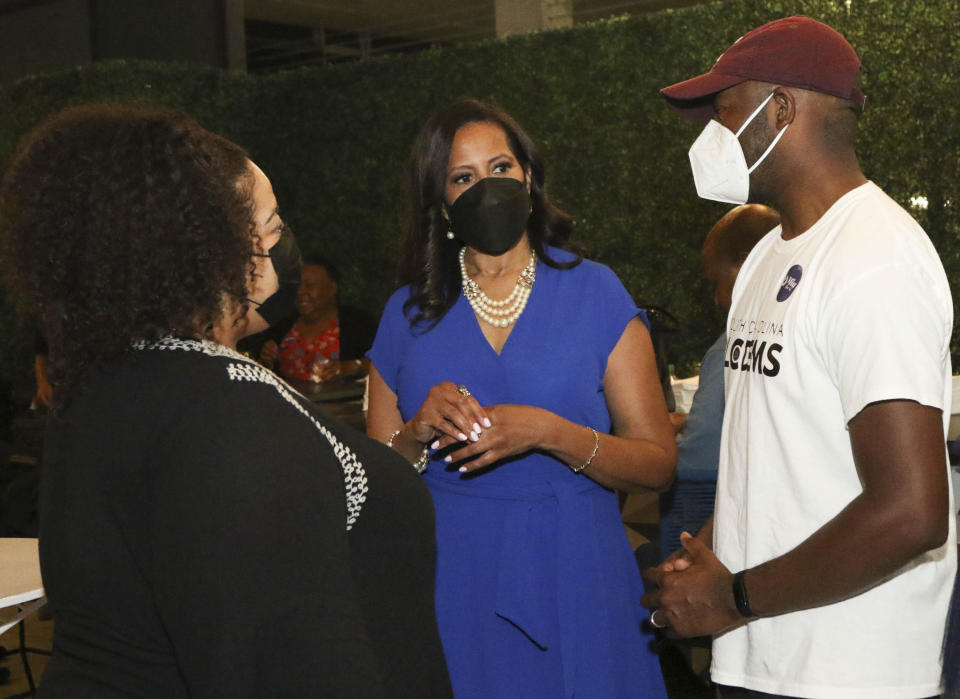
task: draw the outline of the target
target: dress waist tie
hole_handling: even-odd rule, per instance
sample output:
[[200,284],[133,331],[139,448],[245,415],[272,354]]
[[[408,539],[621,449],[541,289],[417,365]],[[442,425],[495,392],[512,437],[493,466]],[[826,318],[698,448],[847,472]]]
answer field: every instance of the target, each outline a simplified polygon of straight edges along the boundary
[[[599,601],[609,614],[614,612],[605,603],[605,567],[601,560],[596,508],[612,506],[597,502],[598,498],[615,498],[614,494],[592,481],[581,478],[542,483],[538,488],[483,485],[478,479],[457,482],[444,478],[430,478],[430,487],[451,491],[463,496],[513,501],[503,524],[502,546],[499,564],[496,614],[514,625],[539,647],[545,649],[559,645],[562,666],[565,698],[574,696],[578,665],[590,666],[592,655],[605,645],[591,643],[606,627],[597,607]],[[550,564],[552,548],[556,556],[555,590],[544,589],[544,571]],[[557,619],[559,639],[550,620]]]

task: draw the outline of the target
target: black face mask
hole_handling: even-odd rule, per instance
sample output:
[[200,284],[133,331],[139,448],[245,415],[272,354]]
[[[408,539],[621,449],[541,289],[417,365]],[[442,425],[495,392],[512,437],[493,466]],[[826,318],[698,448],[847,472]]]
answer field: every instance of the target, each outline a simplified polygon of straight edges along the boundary
[[531,199],[524,182],[508,177],[489,177],[480,180],[460,195],[449,209],[450,223],[453,233],[465,244],[484,254],[496,256],[504,253],[516,245],[526,229],[531,210]]
[[260,316],[271,326],[296,312],[296,301],[301,278],[302,257],[295,238],[289,228],[285,226],[278,241],[268,252],[279,282],[278,289],[255,309]]

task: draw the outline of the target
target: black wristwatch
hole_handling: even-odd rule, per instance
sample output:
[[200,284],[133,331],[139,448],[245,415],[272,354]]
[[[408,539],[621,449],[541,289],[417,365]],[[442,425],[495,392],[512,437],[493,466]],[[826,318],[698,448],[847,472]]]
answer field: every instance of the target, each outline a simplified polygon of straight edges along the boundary
[[745,576],[746,570],[742,570],[734,575],[732,585],[732,590],[735,603],[738,611],[742,617],[750,619],[758,616],[750,609],[749,601],[745,584]]

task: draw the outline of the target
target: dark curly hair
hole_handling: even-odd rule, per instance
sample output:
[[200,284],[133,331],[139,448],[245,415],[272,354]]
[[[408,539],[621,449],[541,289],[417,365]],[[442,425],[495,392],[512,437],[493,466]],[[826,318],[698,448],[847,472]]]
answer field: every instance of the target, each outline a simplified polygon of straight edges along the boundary
[[61,407],[91,364],[124,356],[135,341],[152,341],[164,336],[205,337],[223,314],[223,292],[244,300],[251,267],[254,227],[251,198],[252,176],[244,149],[206,130],[182,113],[140,106],[89,105],[65,110],[42,123],[22,140],[0,187],[0,244],[10,284],[29,298],[50,351],[48,363],[57,405]]
[[448,224],[443,216],[445,184],[450,152],[455,135],[462,126],[476,121],[497,124],[505,132],[511,151],[524,171],[530,173],[530,190],[532,210],[527,226],[529,242],[540,260],[553,268],[568,269],[580,263],[581,257],[565,263],[555,261],[546,254],[545,245],[564,247],[572,231],[572,218],[549,199],[544,188],[544,165],[537,148],[531,139],[516,121],[501,109],[477,100],[468,99],[453,103],[435,112],[424,125],[413,146],[409,167],[411,198],[411,222],[400,265],[400,280],[411,287],[411,295],[404,305],[404,311],[413,325],[425,320],[434,326],[455,303],[460,293],[461,280],[457,258],[461,242],[447,239]]

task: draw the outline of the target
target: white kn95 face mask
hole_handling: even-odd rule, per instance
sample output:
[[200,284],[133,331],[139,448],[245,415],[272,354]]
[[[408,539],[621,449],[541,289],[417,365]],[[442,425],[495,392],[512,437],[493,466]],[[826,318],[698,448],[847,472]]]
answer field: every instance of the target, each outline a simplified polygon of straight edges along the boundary
[[762,163],[788,128],[789,123],[780,130],[769,146],[749,169],[738,138],[769,101],[775,93],[771,93],[744,122],[736,134],[715,120],[709,121],[689,150],[689,158],[698,195],[704,199],[740,205],[747,202],[749,194],[750,173]]

